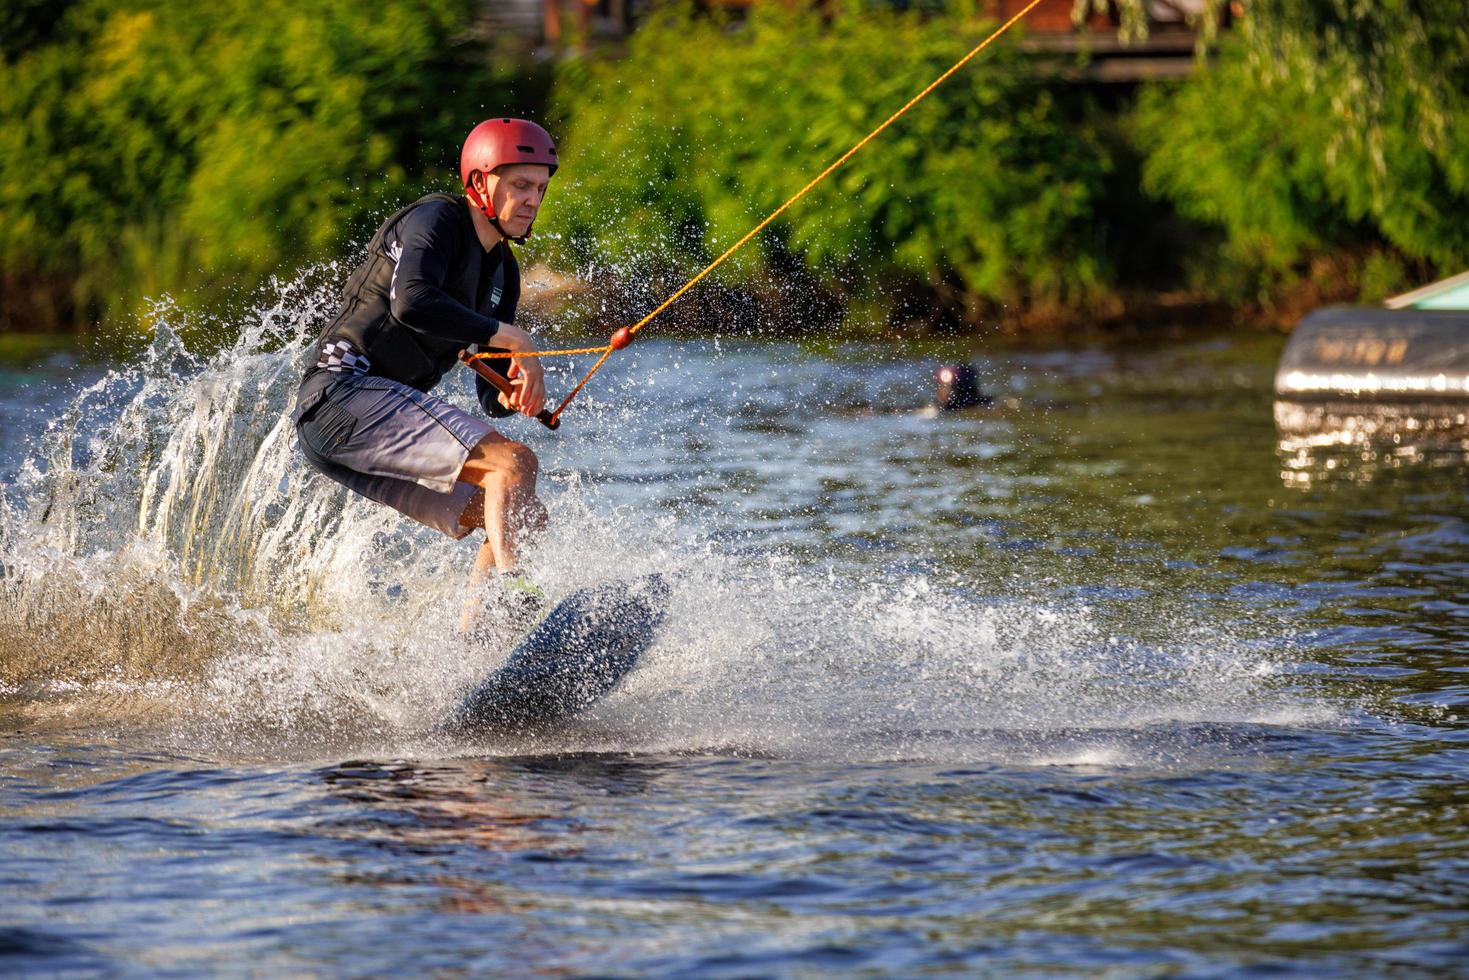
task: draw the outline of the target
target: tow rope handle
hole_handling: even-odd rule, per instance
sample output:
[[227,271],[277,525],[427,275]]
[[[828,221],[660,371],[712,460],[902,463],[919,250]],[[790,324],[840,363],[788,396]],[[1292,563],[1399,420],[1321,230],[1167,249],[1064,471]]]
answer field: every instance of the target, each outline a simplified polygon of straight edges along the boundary
[[[483,359],[470,354],[466,351],[460,350],[459,359],[487,382],[508,398],[512,397],[516,388],[510,380],[493,369]],[[553,431],[559,428],[559,418],[549,410],[544,408],[534,417],[545,426]]]
[[608,358],[613,351],[627,348],[636,332],[635,327],[626,326],[617,330],[606,345],[562,350],[480,352],[472,354],[463,349],[459,354],[459,359],[508,397],[514,389],[511,382],[485,363],[489,359],[509,358],[516,359],[589,354],[600,354],[600,359],[553,411],[544,410],[535,417],[550,430],[558,429],[561,414]]

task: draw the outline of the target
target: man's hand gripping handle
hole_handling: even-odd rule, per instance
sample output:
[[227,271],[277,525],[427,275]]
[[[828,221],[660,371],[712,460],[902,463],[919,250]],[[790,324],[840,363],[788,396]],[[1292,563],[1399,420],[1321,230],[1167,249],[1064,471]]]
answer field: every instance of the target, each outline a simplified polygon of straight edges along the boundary
[[[459,355],[460,360],[467,365],[508,399],[513,395],[516,389],[509,379],[498,373],[481,359],[474,358],[466,351],[461,351]],[[559,421],[550,410],[544,408],[534,417],[550,430],[559,428]]]

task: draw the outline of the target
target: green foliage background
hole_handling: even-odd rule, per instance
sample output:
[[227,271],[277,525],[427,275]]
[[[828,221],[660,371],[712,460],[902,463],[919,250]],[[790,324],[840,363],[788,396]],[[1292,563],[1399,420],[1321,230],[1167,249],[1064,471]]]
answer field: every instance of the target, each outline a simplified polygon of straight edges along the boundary
[[[562,234],[561,260],[587,266],[619,256],[619,274],[636,281],[674,264],[691,273],[745,233],[993,29],[968,3],[942,16],[905,15],[864,5],[816,10],[769,3],[735,24],[676,5],[635,33],[624,58],[570,62],[558,77],[554,102],[573,169],[559,177],[543,228]],[[1056,84],[1009,45],[995,45],[804,198],[735,258],[725,279],[767,278],[795,261],[823,287],[867,305],[916,285],[956,292],[972,302],[1084,304],[1111,282],[1109,264],[1093,227],[1112,162],[1097,132],[1097,110],[1079,90]]]
[[1182,86],[1145,91],[1137,115],[1137,142],[1146,159],[1145,186],[1195,220],[1222,230],[1225,244],[1212,277],[1222,291],[1265,294],[1291,279],[1309,257],[1346,250],[1370,255],[1360,286],[1366,300],[1405,284],[1406,267],[1447,272],[1469,266],[1469,139],[1469,20],[1463,0],[1253,0],[1237,30],[1222,44],[1216,66]]
[[0,244],[0,283],[14,316],[129,319],[144,297],[169,293],[186,305],[204,306],[305,261],[335,255],[390,202],[449,179],[460,138],[483,113],[513,101],[507,68],[497,69],[471,35],[473,5],[447,0],[405,0],[360,5],[328,0],[214,0],[205,6],[186,0],[5,0],[3,82],[0,86],[0,210],[7,216]]
[[[318,0],[0,0],[0,330],[134,321],[146,298],[167,294],[193,309],[211,309],[305,263],[346,257],[381,215],[428,188],[453,188],[457,143],[487,113],[548,114],[565,151],[532,255],[645,292],[642,303],[722,250],[989,31],[971,0],[923,2],[921,13],[897,13],[884,3],[762,4],[737,21],[699,13],[682,0],[661,6],[622,47],[565,58],[555,66],[497,54],[472,2],[389,0],[370,5]],[[1059,309],[1084,317],[1125,295],[1186,288],[1199,297],[1269,304],[1327,259],[1346,274],[1332,298],[1366,298],[1469,265],[1469,59],[1469,20],[1458,0],[1250,0],[1245,18],[1223,36],[1209,67],[1187,81],[1144,86],[1138,97],[1061,81],[1057,64],[1022,55],[1012,36],[991,48],[778,221],[720,273],[729,285],[794,282],[857,306],[871,323],[911,296],[927,296],[944,315],[978,323],[999,311]],[[1131,31],[1143,0],[1120,0]]]

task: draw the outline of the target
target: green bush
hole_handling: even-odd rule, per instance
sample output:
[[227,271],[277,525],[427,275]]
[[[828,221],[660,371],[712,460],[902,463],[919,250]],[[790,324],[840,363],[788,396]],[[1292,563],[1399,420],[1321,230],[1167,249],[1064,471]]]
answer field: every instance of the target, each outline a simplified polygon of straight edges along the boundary
[[[1235,282],[1265,293],[1291,278],[1306,260],[1319,255],[1386,248],[1408,260],[1456,272],[1469,262],[1469,144],[1461,136],[1469,124],[1469,31],[1462,0],[1388,0],[1367,4],[1346,0],[1260,0],[1249,5],[1247,18],[1219,50],[1217,64],[1181,86],[1147,92],[1137,114],[1137,139],[1146,156],[1146,186],[1170,199],[1188,216],[1223,230],[1225,245],[1222,255],[1196,257]],[[1374,278],[1381,278],[1381,258],[1368,262]],[[1364,280],[1364,291],[1381,291]]]
[[5,26],[26,41],[6,46],[0,98],[0,209],[7,217],[6,236],[0,240],[0,285],[12,294],[57,295],[55,315],[128,320],[146,297],[168,292],[188,306],[210,306],[302,262],[336,257],[389,206],[453,175],[459,139],[484,111],[503,111],[511,96],[481,45],[469,41],[473,5],[446,0],[403,0],[349,5],[332,0],[222,0],[202,6],[183,0],[78,0],[69,4],[18,3],[8,11]]
[[[915,298],[971,320],[1000,306],[1084,309],[1122,289],[1175,289],[1180,255],[1201,271],[1196,284],[1217,295],[1267,297],[1321,259],[1351,255],[1364,297],[1395,289],[1405,268],[1456,271],[1469,263],[1469,140],[1469,26],[1461,0],[1253,0],[1207,72],[1145,91],[1138,109],[1095,107],[1090,93],[1018,51],[1013,33],[966,67],[747,246],[716,278],[745,287],[790,283],[880,312]],[[367,5],[328,0],[14,0],[0,5],[0,328],[135,320],[146,298],[169,294],[188,308],[215,309],[276,273],[348,254],[385,212],[428,188],[452,188],[456,147],[471,122],[492,111],[539,116],[550,70],[496,59],[477,26],[478,6],[449,0],[393,0]],[[615,58],[605,50],[556,67],[555,120],[566,163],[556,179],[533,253],[634,290],[638,313],[748,230],[992,29],[969,3],[921,2],[921,15],[855,0],[845,4],[764,4],[735,20],[662,5]],[[1142,0],[1121,0],[1135,20]]]
[[[908,15],[862,6],[841,9],[765,4],[737,24],[675,7],[640,27],[623,59],[569,62],[558,77],[553,104],[564,128],[564,160],[542,228],[560,234],[561,259],[587,268],[616,264],[623,279],[692,272],[731,244],[994,28],[965,7],[939,16]],[[726,282],[776,277],[793,260],[825,287],[860,302],[881,304],[892,288],[908,285],[959,293],[972,304],[1084,302],[1109,284],[1109,266],[1090,224],[1110,163],[1094,131],[1091,106],[1080,96],[1040,74],[1010,43],[991,47],[784,215],[729,263]]]

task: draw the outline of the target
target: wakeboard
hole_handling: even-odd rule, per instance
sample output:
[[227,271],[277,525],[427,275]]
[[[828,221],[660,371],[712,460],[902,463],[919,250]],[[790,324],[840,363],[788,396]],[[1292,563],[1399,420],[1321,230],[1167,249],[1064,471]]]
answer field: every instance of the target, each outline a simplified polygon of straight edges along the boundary
[[542,727],[583,710],[611,692],[651,644],[666,612],[670,591],[660,575],[584,588],[565,598],[514,648],[503,664],[466,694],[441,727],[451,734],[502,733]]

